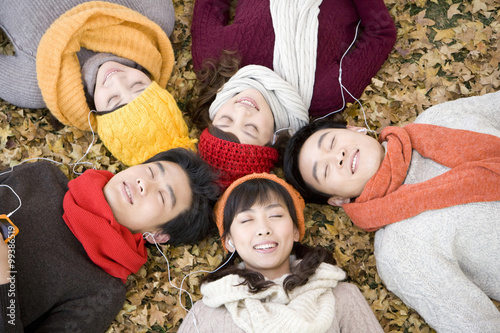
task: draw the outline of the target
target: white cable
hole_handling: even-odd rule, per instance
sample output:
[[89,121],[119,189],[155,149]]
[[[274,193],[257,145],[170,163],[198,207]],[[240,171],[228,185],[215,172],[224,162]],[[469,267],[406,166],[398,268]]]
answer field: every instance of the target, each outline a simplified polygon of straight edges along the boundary
[[323,119],[333,114],[343,110],[346,104],[344,94],[344,90],[359,104],[364,116],[364,121],[366,126],[370,132],[375,132],[369,126],[366,119],[366,114],[364,109],[360,101],[351,94],[348,90],[342,83],[342,63],[344,58],[356,41],[358,33],[358,31],[361,21],[359,21],[356,27],[354,39],[349,46],[342,56],[339,65],[339,75],[338,79],[341,90],[342,103],[342,107],[339,109],[331,112],[326,115],[319,118],[315,119],[315,121]]
[[[184,310],[188,313],[191,311],[184,306],[181,297],[183,292],[187,293],[193,307],[194,303],[191,294],[186,290],[182,288],[184,282],[186,278],[193,274],[198,273],[206,273],[210,274],[216,272],[224,266],[230,261],[233,256],[235,252],[232,252],[230,257],[226,261],[226,262],[213,271],[200,270],[198,271],[192,272],[187,275],[182,279],[180,287],[173,285],[171,281],[169,260],[163,252],[159,247],[153,234],[149,232],[145,232],[142,236],[150,235],[153,239],[155,245],[158,250],[165,259],[167,263],[168,277],[168,281],[171,286],[176,289],[180,291],[179,294],[179,303]],[[193,321],[197,332],[199,332],[196,319],[194,312],[193,313]]]
[[9,217],[17,211],[22,206],[22,202],[20,198],[16,192],[8,185],[2,184],[0,184],[1,187],[6,187],[10,189],[14,194],[17,198],[19,202],[19,206],[13,211],[6,215],[8,217]]

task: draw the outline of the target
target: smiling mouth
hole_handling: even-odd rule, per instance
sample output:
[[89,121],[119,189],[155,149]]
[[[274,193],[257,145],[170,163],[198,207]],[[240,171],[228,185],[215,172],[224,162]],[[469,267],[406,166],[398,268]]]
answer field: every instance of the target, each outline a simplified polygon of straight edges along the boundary
[[256,245],[255,244],[254,249],[259,250],[268,250],[277,247],[278,244],[276,243],[266,243],[264,244]]
[[106,72],[104,77],[102,85],[103,83],[104,85],[106,81],[113,75],[118,72],[121,72],[121,70],[115,69],[111,69]]
[[241,98],[242,99],[237,100],[237,104],[238,103],[250,106],[250,107],[254,108],[258,111],[260,111],[256,103],[256,102],[249,98],[245,97]]
[[357,169],[358,165],[359,151],[360,150],[357,150],[354,155],[353,158],[351,165],[351,171],[353,175]]
[[127,184],[124,181],[123,185],[124,185],[125,192],[129,200],[130,204],[133,204],[133,200],[132,196],[131,191]]

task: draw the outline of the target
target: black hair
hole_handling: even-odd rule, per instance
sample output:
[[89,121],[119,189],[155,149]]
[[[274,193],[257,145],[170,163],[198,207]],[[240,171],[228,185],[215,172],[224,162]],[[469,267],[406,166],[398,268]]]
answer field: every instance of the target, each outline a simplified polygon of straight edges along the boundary
[[[297,259],[302,259],[299,264],[291,269],[291,274],[286,277],[283,283],[283,287],[287,293],[295,288],[306,284],[310,276],[314,274],[319,265],[324,262],[335,266],[336,262],[331,252],[320,246],[312,247],[302,244],[299,242],[294,242],[292,250]],[[257,293],[267,289],[275,284],[272,280],[266,280],[264,276],[258,272],[244,268],[240,268],[235,264],[237,256],[233,256],[226,264],[228,257],[228,255],[220,266],[227,265],[227,268],[223,268],[205,276],[201,279],[201,283],[206,283],[215,281],[227,275],[236,274],[244,279],[239,285],[247,285],[251,293]]]
[[192,203],[190,207],[171,220],[166,222],[162,227],[162,232],[166,234],[170,235],[169,243],[175,246],[186,243],[194,243],[199,241],[216,229],[212,217],[213,206],[219,195],[220,190],[215,181],[215,175],[210,166],[206,163],[194,152],[190,150],[182,148],[175,148],[160,153],[145,161],[144,164],[159,161],[166,161],[176,163],[186,172],[190,185],[192,193]]
[[[227,200],[224,209],[223,225],[224,229],[223,237],[228,234],[234,217],[241,211],[249,208],[256,203],[264,203],[274,196],[281,198],[285,203],[292,219],[295,225],[297,225],[297,219],[296,210],[291,196],[283,186],[269,179],[251,179],[239,185],[232,191]],[[295,242],[292,250],[295,254],[297,258],[302,260],[298,265],[291,270],[293,273],[286,277],[283,285],[287,293],[296,287],[306,284],[309,278],[316,270],[319,265],[324,262],[335,265],[335,260],[332,253],[321,247],[313,248],[303,245],[299,242]],[[260,273],[252,270],[239,268],[235,263],[235,259],[239,256],[233,256],[227,264],[227,267],[217,271],[202,278],[202,283],[215,281],[227,275],[236,274],[240,276],[244,279],[241,285],[247,285],[251,293],[256,293],[266,289],[275,284],[272,280],[266,280],[264,276]]]
[[304,180],[300,172],[299,165],[299,156],[302,148],[306,140],[317,131],[324,129],[332,128],[345,129],[347,128],[347,124],[342,122],[334,122],[325,118],[324,120],[320,120],[314,121],[298,130],[288,141],[283,158],[283,169],[286,181],[294,187],[307,201],[324,204],[331,196],[320,191],[318,191],[309,186]]

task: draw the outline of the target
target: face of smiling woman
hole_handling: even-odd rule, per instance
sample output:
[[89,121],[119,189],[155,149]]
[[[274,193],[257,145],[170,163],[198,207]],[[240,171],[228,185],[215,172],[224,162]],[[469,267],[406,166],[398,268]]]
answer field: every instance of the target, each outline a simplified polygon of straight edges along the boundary
[[151,83],[151,79],[143,72],[135,68],[129,67],[113,61],[108,61],[101,65],[97,74],[94,95],[94,102],[97,112],[112,111],[129,103],[143,92]]
[[[290,268],[289,257],[293,247],[293,243],[299,240],[300,235],[298,229],[296,228],[283,200],[275,198],[266,203],[256,203],[251,208],[239,212],[234,218],[230,228],[230,232],[226,238],[226,247],[229,249],[235,249],[244,262],[247,269],[253,270],[259,272],[269,279],[274,279],[286,274],[290,273]],[[228,244],[229,240],[233,242],[234,248]]]
[[234,134],[241,142],[239,143],[263,146],[271,142],[274,134],[274,118],[271,110],[266,100],[258,90],[254,89],[247,89],[236,95],[223,105],[217,112],[212,122],[213,125],[224,131]]
[[166,161],[159,161],[151,163],[133,166],[115,175],[103,188],[104,195],[110,207],[117,222],[126,227],[133,233],[156,232],[160,230],[162,225],[171,220],[190,207],[192,200],[192,193],[187,175],[178,164]]

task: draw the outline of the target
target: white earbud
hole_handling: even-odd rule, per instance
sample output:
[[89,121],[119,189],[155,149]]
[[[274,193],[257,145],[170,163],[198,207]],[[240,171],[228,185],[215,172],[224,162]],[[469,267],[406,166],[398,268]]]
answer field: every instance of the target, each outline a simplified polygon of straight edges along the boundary
[[228,244],[233,248],[234,248],[234,244],[233,244],[232,240],[228,240]]
[[360,129],[356,132],[367,132],[367,129],[363,128],[364,129]]

